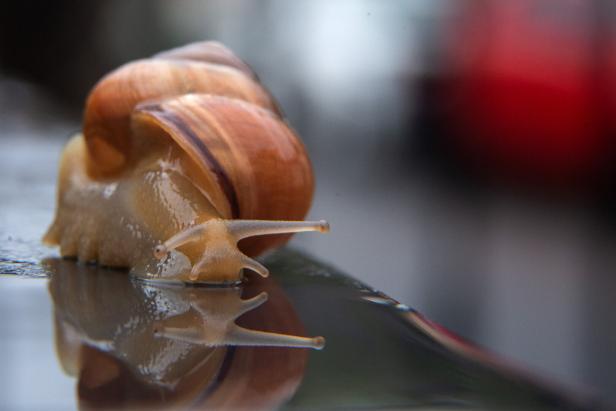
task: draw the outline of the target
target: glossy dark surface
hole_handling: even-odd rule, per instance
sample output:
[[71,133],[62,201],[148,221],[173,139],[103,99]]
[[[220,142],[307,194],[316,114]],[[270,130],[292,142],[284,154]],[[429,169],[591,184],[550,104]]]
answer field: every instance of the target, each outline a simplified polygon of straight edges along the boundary
[[[592,401],[564,394],[517,371],[498,365],[497,361],[434,326],[410,309],[298,252],[288,250],[273,254],[264,261],[271,269],[273,279],[248,278],[241,291],[243,300],[266,290],[270,296],[267,302],[239,318],[238,324],[253,329],[311,335],[324,335],[328,342],[322,351],[288,348],[240,347],[191,344],[160,338],[154,330],[156,324],[196,299],[211,300],[227,290],[198,287],[162,287],[132,280],[123,272],[82,265],[67,260],[47,259],[41,267],[52,280],[2,278],[2,294],[15,293],[27,300],[32,288],[48,289],[54,312],[30,312],[33,321],[53,321],[55,341],[50,334],[42,336],[46,344],[54,345],[58,358],[55,367],[62,368],[75,379],[75,386],[54,393],[66,407],[73,401],[83,409],[100,407],[194,406],[198,408],[259,409],[382,409],[442,408],[599,409]],[[20,363],[37,360],[23,352],[21,358],[7,358],[7,351],[2,351],[5,375],[18,374]],[[3,337],[4,343],[29,337],[14,333]],[[19,308],[6,304],[6,298],[2,310],[11,313]],[[50,366],[54,362],[47,359],[38,366]],[[33,384],[31,395],[37,396],[37,387]]]

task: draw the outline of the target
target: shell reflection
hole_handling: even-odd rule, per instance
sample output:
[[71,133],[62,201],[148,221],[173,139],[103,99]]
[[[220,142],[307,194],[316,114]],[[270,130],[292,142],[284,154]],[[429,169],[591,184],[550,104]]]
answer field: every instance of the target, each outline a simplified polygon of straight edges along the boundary
[[292,396],[301,381],[307,361],[307,351],[288,347],[323,348],[323,337],[309,338],[294,336],[304,334],[301,323],[289,301],[272,279],[249,281],[243,288],[165,287],[131,280],[123,273],[56,259],[46,262],[53,274],[49,286],[55,309],[56,348],[60,362],[66,373],[78,379],[79,408],[154,407],[198,406],[207,409],[274,409]]

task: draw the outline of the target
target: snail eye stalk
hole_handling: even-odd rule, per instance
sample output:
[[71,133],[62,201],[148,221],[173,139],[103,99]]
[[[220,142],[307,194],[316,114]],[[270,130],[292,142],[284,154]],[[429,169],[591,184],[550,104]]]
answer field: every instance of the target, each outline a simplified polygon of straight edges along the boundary
[[326,220],[314,221],[281,221],[259,220],[231,220],[226,222],[229,232],[236,237],[238,241],[244,238],[261,235],[293,233],[314,231],[323,232],[328,232],[330,228]]

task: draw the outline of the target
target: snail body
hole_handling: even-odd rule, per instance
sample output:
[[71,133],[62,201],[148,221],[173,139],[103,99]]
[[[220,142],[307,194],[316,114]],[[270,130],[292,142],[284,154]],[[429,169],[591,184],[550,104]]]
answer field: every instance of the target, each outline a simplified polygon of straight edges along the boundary
[[[244,267],[266,276],[267,269],[251,258],[288,240],[290,233],[301,231],[327,231],[327,222],[301,222],[310,207],[314,185],[311,166],[301,141],[280,116],[280,112],[270,95],[257,81],[251,70],[229,51],[217,43],[205,42],[187,46],[123,66],[102,79],[91,92],[86,105],[83,133],[72,138],[64,150],[60,163],[56,218],[44,238],[45,243],[60,246],[61,255],[114,267],[129,267],[135,274],[147,277],[213,282],[237,282]],[[252,238],[265,234],[279,234]]]

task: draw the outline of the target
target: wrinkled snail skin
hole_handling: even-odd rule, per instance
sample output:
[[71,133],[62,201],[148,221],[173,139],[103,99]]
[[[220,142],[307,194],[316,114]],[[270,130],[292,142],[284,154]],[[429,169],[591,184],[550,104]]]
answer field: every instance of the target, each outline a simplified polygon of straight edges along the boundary
[[303,231],[328,231],[326,221],[301,222],[310,208],[314,186],[312,169],[303,144],[281,116],[277,105],[247,65],[218,43],[205,42],[192,44],[122,66],[99,81],[90,94],[86,104],[83,133],[71,138],[63,153],[60,164],[56,218],[44,238],[45,243],[60,246],[61,255],[114,267],[129,267],[136,275],[177,280],[233,283],[241,279],[242,269],[249,269],[263,276],[268,276],[267,269],[251,258],[288,240],[291,233]]

